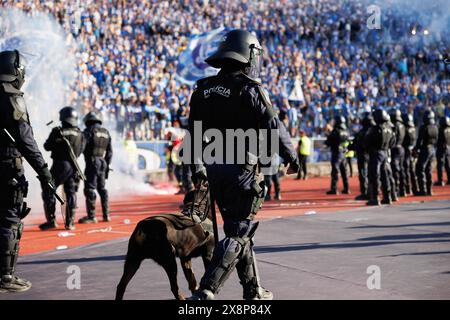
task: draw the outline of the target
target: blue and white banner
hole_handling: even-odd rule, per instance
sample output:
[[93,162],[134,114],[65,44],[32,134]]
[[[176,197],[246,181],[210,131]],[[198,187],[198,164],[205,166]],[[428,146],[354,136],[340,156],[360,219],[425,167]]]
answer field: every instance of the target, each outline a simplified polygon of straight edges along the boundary
[[192,85],[199,79],[217,74],[219,70],[211,67],[203,61],[210,55],[215,52],[222,38],[228,30],[224,28],[220,28],[212,31],[192,36],[190,39],[188,46],[179,56],[177,70],[177,77],[181,82]]

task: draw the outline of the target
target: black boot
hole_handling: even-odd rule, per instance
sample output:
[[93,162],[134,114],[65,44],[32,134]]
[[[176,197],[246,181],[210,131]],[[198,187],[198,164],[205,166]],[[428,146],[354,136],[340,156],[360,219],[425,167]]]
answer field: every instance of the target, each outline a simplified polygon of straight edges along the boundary
[[23,228],[23,224],[21,223],[17,225],[12,227],[12,230],[14,238],[13,240],[2,238],[0,240],[0,293],[17,292],[22,292],[26,291],[30,289],[32,285],[29,281],[20,278],[14,275],[16,265],[20,247],[19,245]]
[[89,212],[88,211],[88,215],[79,219],[78,223],[83,224],[89,224],[96,223],[98,222],[95,216],[95,213]]
[[46,230],[58,228],[58,224],[57,224],[56,220],[51,220],[39,225],[39,229],[42,231],[46,231]]
[[356,195],[355,200],[369,200],[368,196],[365,194],[361,194],[357,196]]
[[75,214],[75,210],[66,209],[65,225],[65,229],[68,230],[75,230],[74,220]]
[[330,190],[325,193],[328,195],[337,195],[340,193],[336,190]]

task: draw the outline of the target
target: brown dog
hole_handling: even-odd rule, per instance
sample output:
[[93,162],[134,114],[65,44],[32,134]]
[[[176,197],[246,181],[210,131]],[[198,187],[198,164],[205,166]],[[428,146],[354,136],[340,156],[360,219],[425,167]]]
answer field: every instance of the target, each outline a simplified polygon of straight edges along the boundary
[[202,191],[200,188],[187,194],[185,198],[183,212],[192,211],[200,216],[208,210],[208,218],[200,224],[194,223],[191,217],[185,214],[164,214],[147,218],[139,222],[130,238],[122,277],[117,287],[116,300],[122,300],[127,286],[129,282],[135,274],[144,259],[152,259],[164,268],[169,278],[171,290],[176,299],[184,300],[184,296],[179,290],[177,279],[177,272],[176,257],[180,258],[182,268],[189,285],[189,290],[193,293],[198,287],[192,267],[191,258],[201,256],[206,270],[211,260],[215,244],[210,217],[211,213],[209,205],[209,194],[207,189]]

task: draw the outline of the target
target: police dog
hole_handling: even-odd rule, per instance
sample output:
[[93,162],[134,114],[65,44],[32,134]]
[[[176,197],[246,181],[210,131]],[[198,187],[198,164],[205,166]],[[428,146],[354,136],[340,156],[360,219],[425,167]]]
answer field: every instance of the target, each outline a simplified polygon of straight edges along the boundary
[[[115,300],[122,300],[127,286],[129,282],[135,274],[144,259],[152,259],[164,268],[168,276],[171,290],[176,299],[181,300],[185,299],[184,295],[180,292],[177,281],[177,272],[176,257],[179,257],[184,274],[189,286],[189,290],[193,293],[199,288],[192,267],[191,258],[201,256],[206,270],[211,260],[215,245],[211,219],[211,209],[209,203],[209,194],[207,186],[203,185],[185,195],[183,203],[183,209],[181,214],[163,214],[146,218],[138,223],[130,238],[122,277],[117,287]],[[198,218],[207,215],[206,219]]]

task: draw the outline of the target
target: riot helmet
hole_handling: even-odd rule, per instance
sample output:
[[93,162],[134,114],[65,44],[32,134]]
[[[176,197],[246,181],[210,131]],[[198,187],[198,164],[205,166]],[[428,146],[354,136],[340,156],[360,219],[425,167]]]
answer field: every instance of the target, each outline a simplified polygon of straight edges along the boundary
[[430,109],[428,109],[424,112],[423,117],[423,123],[427,125],[430,124],[435,124],[435,116],[434,112]]
[[373,111],[373,117],[376,124],[379,124],[387,122],[391,119],[390,118],[387,112],[383,109],[380,108]]
[[0,52],[0,82],[6,82],[11,83],[16,89],[20,90],[25,80],[25,74],[26,60],[24,56],[17,50],[7,51]]
[[372,114],[369,112],[365,112],[362,117],[361,123],[363,127],[370,127],[375,125],[375,123]]
[[439,126],[443,128],[450,127],[450,117],[446,116],[439,118]]
[[344,116],[337,116],[333,119],[335,120],[335,124],[334,127],[336,128],[340,128],[345,130],[346,128],[346,120]]
[[214,68],[223,68],[229,66],[234,66],[240,69],[249,77],[255,80],[259,80],[262,60],[263,48],[255,35],[245,30],[236,29],[229,32],[224,36],[216,52],[214,53],[204,61]]
[[76,127],[78,124],[78,112],[72,107],[69,106],[62,108],[59,113],[60,114],[60,118],[59,118],[62,123],[72,127]]
[[392,111],[391,109],[390,115],[391,121],[394,123],[399,122],[403,122],[401,111],[398,109],[393,109]]
[[402,116],[403,122],[407,127],[411,128],[415,126],[414,122],[414,118],[412,114],[408,113],[403,113]]
[[92,125],[96,123],[102,124],[102,122],[99,118],[96,112],[95,112],[92,111],[87,114],[86,115],[83,120],[84,120],[85,125],[88,126]]

